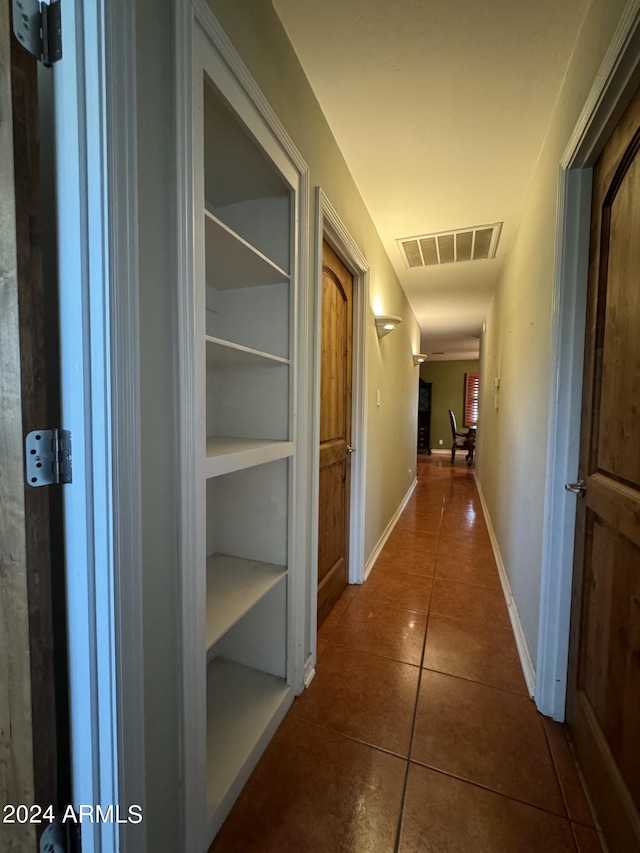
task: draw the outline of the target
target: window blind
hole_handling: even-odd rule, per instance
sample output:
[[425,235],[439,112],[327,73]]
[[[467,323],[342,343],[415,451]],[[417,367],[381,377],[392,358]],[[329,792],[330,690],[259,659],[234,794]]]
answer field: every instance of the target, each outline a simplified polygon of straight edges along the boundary
[[479,377],[477,373],[465,373],[464,400],[464,427],[474,427],[477,425],[478,413]]

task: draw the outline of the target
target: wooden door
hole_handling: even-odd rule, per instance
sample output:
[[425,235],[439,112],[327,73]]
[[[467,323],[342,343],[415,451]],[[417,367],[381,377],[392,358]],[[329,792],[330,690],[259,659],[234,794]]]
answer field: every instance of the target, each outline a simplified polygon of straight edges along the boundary
[[430,432],[431,410],[432,383],[428,383],[420,378],[419,383],[418,416],[417,449],[418,452],[425,452],[431,456]]
[[586,493],[578,499],[568,701],[568,720],[592,797],[612,852],[640,850],[640,313],[640,92],[614,132],[594,169],[586,346],[579,476],[585,481]]
[[353,292],[353,276],[328,244],[323,242],[322,294],[320,445],[318,571],[318,626],[322,623],[348,583],[351,415]]
[[[31,430],[57,425],[57,306],[54,281],[45,292],[42,271],[39,201],[39,165],[36,62],[10,34],[10,0],[0,0],[0,149],[0,391],[0,803],[13,805],[52,804],[55,810],[68,796],[68,761],[60,761],[60,752],[68,749],[68,728],[59,721],[65,718],[64,573],[61,549],[62,527],[60,496],[47,487],[33,488],[25,485],[23,438]],[[31,852],[46,823],[4,823],[2,827],[2,850]]]

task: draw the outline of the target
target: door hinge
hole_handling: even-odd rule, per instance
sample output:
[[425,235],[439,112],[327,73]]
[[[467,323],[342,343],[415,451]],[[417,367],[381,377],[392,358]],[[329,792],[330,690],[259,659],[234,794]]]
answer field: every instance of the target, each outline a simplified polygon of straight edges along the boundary
[[47,67],[61,59],[62,54],[61,9],[60,0],[51,0],[50,4],[37,0],[13,0],[13,30],[17,39],[27,50]]
[[565,483],[565,490],[576,494],[581,498],[586,492],[586,487],[585,483],[583,479],[579,479],[576,483]]
[[67,430],[57,429],[49,430],[36,430],[29,433],[26,437],[26,476],[27,482],[32,488],[46,485],[72,482],[71,432]]

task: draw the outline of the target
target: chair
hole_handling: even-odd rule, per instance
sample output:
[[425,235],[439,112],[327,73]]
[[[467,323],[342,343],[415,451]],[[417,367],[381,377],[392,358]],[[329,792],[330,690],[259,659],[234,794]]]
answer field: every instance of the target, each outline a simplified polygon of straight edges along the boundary
[[463,449],[467,451],[466,456],[467,465],[470,466],[472,464],[475,447],[475,430],[469,430],[465,432],[460,432],[457,430],[456,419],[452,410],[448,409],[452,433],[451,463],[454,464],[456,451],[458,449]]

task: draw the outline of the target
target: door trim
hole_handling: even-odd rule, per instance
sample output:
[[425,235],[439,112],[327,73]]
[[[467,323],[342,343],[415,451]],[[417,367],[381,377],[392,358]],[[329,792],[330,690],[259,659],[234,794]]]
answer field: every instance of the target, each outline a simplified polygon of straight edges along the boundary
[[312,402],[311,463],[310,591],[310,633],[309,640],[310,656],[305,665],[305,683],[310,683],[316,660],[318,553],[320,390],[322,294],[322,246],[323,238],[336,251],[353,275],[352,397],[352,414],[351,435],[356,451],[351,458],[350,527],[349,550],[349,583],[360,584],[364,581],[364,554],[367,427],[365,413],[365,390],[367,385],[366,312],[369,301],[369,264],[320,186],[317,186],[315,200],[316,242],[315,265],[315,307],[313,325],[313,379]]
[[[63,58],[54,69],[55,144],[57,155],[58,270],[60,301],[61,399],[63,427],[73,430],[73,483],[64,486],[73,804],[145,805],[143,640],[141,623],[142,601],[140,429],[137,221],[137,190],[134,8],[124,0],[65,5],[63,33]],[[141,850],[146,846],[144,822],[136,826],[83,823],[82,849],[108,851]]]
[[564,720],[568,673],[568,660],[576,505],[576,496],[565,491],[563,483],[577,479],[581,408],[591,205],[592,168],[605,143],[640,83],[640,0],[629,0],[560,163],[552,328],[550,405],[544,515],[541,597],[535,700],[539,711],[560,721]]

